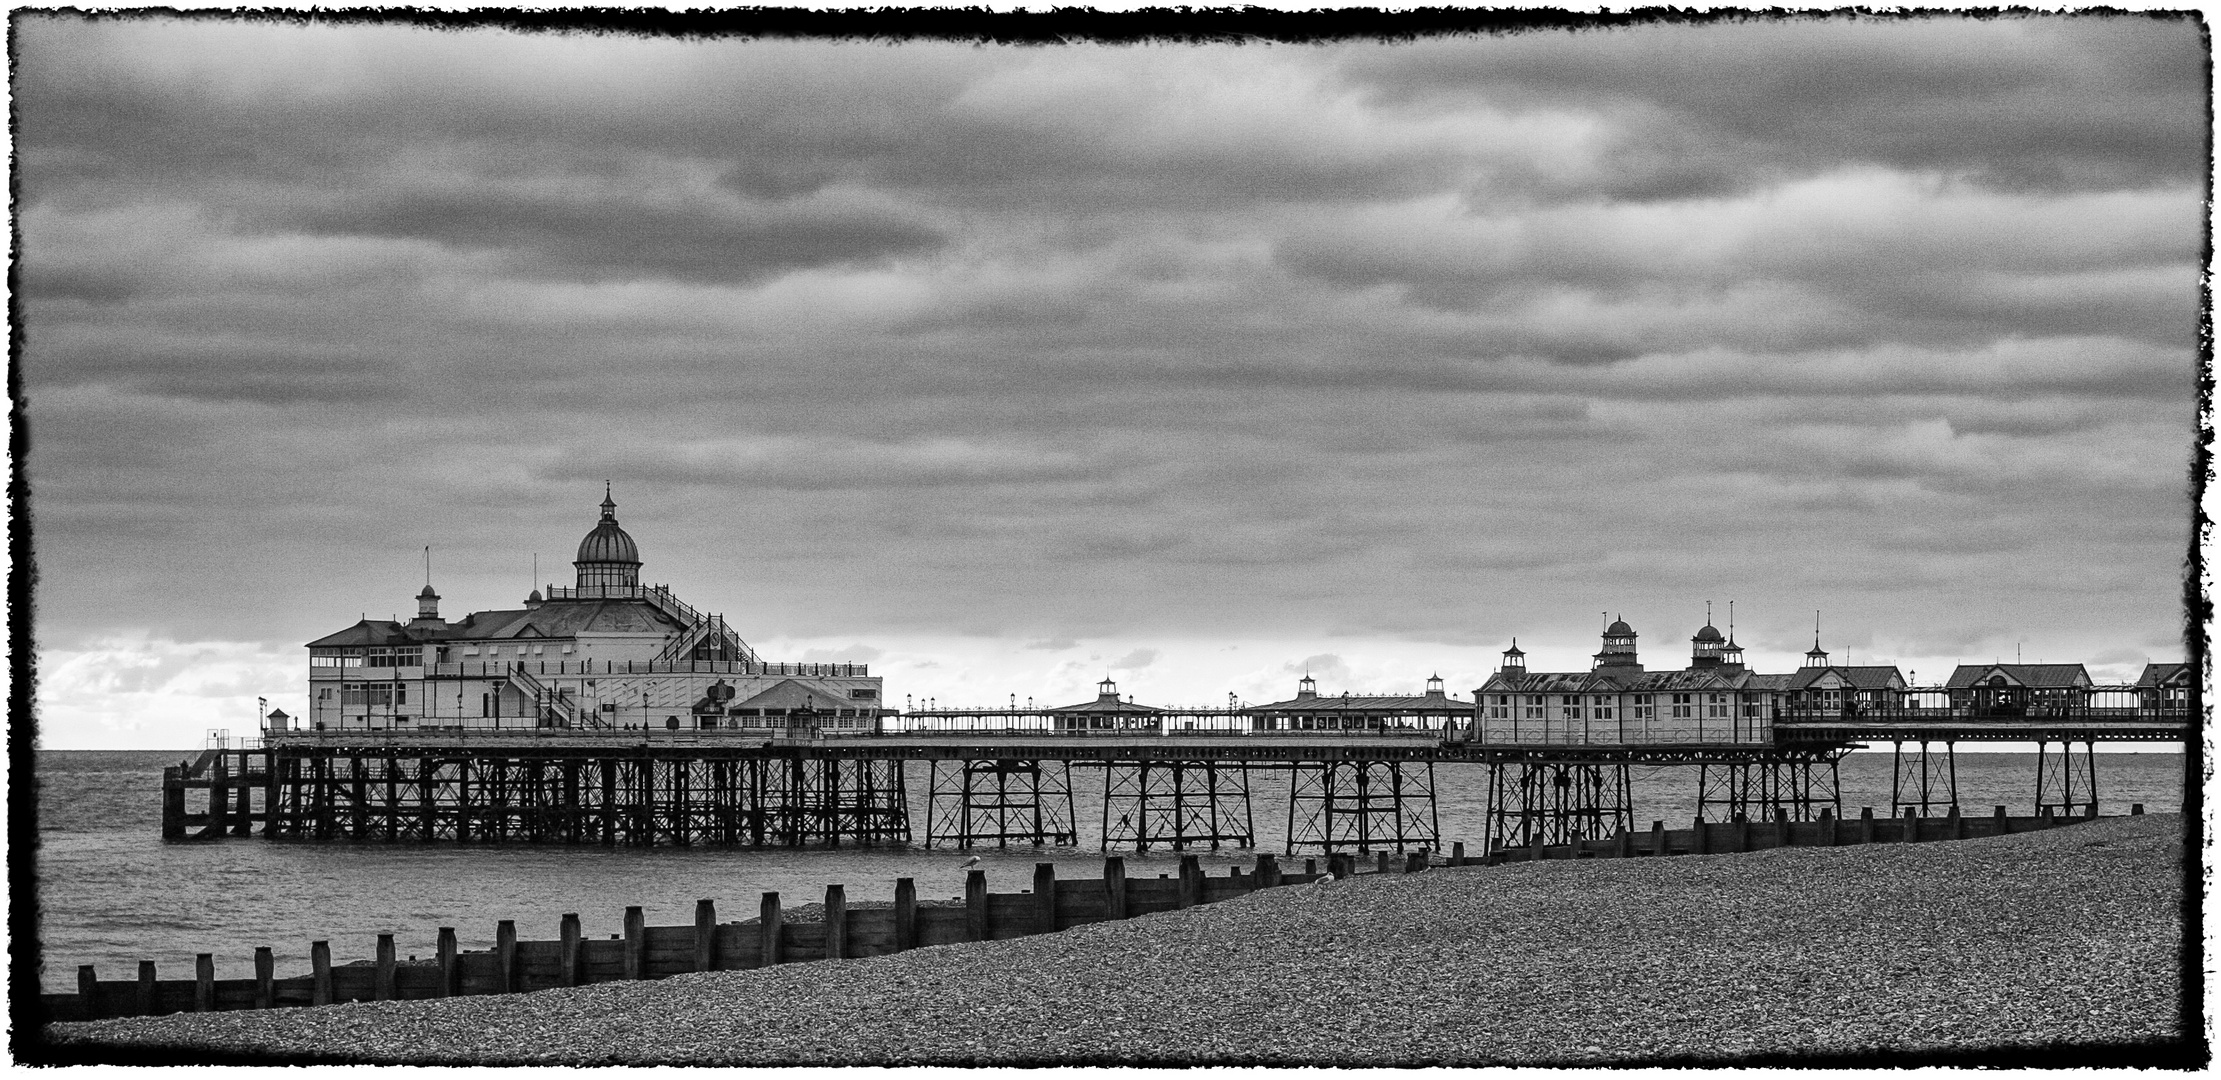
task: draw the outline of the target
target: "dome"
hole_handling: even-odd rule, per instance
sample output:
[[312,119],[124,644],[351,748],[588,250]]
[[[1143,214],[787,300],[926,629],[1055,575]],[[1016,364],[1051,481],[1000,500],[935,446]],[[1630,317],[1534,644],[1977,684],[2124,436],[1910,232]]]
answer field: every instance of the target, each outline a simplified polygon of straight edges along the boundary
[[1708,623],[1695,634],[1694,640],[1704,642],[1717,642],[1725,640],[1718,629]]
[[430,599],[436,600],[440,598],[433,589],[431,585],[427,584],[416,597],[420,600]]
[[1616,620],[1610,624],[1605,633],[1612,636],[1634,635],[1635,632],[1630,625],[1623,620]]
[[579,563],[626,563],[637,565],[640,561],[636,543],[619,524],[615,515],[615,502],[605,493],[605,499],[601,505],[602,518],[580,543],[575,561]]

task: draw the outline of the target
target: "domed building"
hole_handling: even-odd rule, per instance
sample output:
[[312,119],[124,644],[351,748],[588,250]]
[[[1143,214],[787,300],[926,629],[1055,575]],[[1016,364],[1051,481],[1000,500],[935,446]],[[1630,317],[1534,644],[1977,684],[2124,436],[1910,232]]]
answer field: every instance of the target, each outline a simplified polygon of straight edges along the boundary
[[813,728],[868,730],[880,715],[881,683],[863,664],[769,664],[756,655],[721,616],[699,611],[676,597],[667,585],[642,585],[640,547],[617,520],[614,496],[606,485],[599,518],[577,546],[575,586],[534,588],[519,607],[474,611],[452,622],[442,618],[429,576],[417,599],[416,616],[407,622],[368,619],[310,643],[309,713],[293,723],[310,730],[499,728],[788,729],[799,712]]

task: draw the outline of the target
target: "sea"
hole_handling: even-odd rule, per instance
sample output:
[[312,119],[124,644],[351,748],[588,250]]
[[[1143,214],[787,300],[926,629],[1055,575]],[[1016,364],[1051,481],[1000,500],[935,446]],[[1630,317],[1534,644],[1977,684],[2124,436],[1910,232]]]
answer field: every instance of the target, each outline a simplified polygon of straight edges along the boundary
[[[335,964],[373,956],[377,934],[393,933],[400,956],[432,957],[439,928],[454,927],[462,949],[491,948],[498,920],[514,920],[522,939],[553,939],[563,914],[577,913],[586,935],[617,935],[627,906],[641,906],[649,925],[692,925],[697,900],[711,898],[724,922],[754,917],[764,892],[777,891],[788,908],[822,900],[827,884],[842,883],[848,900],[891,900],[896,878],[913,877],[921,899],[962,897],[964,858],[977,853],[994,892],[1029,889],[1037,862],[1054,861],[1059,878],[1099,876],[1102,770],[1075,766],[1071,775],[1078,845],[957,851],[913,845],[800,850],[272,841],[256,837],[167,843],[160,838],[161,773],[189,754],[177,751],[41,751],[38,755],[36,894],[44,989],[74,991],[79,964],[94,964],[100,979],[131,979],[144,959],[164,978],[191,978],[196,954],[211,953],[218,978],[250,978],[255,947],[271,947],[279,976],[308,972],[311,941],[329,941]],[[2182,754],[2100,754],[2097,781],[2102,814],[2180,811],[2187,767]],[[1969,814],[2033,813],[2036,754],[1963,752],[1956,757],[1961,806]],[[1461,839],[1477,854],[1486,810],[1485,766],[1439,765],[1435,774],[1442,851]],[[1258,850],[1192,851],[1213,875],[1252,862],[1257,851],[1281,852],[1290,818],[1285,773],[1259,772],[1250,785]],[[1691,767],[1649,767],[1632,771],[1637,828],[1659,819],[1683,828],[1696,812],[1697,772]],[[1867,805],[1889,813],[1893,758],[1885,752],[1855,752],[1841,761],[1839,776],[1846,817]],[[925,763],[913,762],[907,779],[914,832],[922,842],[929,789]],[[1129,875],[1176,874],[1178,853],[1125,853]]]

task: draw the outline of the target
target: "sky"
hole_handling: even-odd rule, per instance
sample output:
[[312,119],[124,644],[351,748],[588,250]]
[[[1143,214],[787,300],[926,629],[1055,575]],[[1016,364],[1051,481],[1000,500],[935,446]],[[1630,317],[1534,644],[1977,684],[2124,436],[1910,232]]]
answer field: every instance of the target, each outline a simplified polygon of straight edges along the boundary
[[1516,635],[1532,670],[1585,670],[1607,615],[1632,622],[1651,667],[1679,667],[1709,605],[1759,671],[1793,670],[1818,634],[1838,662],[1893,663],[1931,684],[1960,662],[2084,662],[2102,682],[2183,655],[2207,148],[2205,48],[2195,21],[2108,17],[1795,19],[1382,41],[1010,47],[927,41],[713,40],[15,15],[17,309],[37,576],[38,724],[46,748],[175,748],[255,725],[256,699],[301,712],[308,639],[413,609],[428,547],[444,614],[517,606],[534,583],[563,583],[608,482],[652,580],[727,618],[766,659],[868,661],[892,700],[945,706],[1086,701],[1106,674],[1146,704],[1283,700],[1307,670],[1326,692],[1416,692],[1431,673],[1469,697]]

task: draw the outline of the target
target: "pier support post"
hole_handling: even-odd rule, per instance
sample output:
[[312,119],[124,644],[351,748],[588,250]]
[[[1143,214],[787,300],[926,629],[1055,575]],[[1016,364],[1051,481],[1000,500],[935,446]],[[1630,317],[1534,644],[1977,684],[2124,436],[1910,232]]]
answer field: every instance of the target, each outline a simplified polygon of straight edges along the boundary
[[1293,854],[1300,848],[1315,848],[1330,854],[1339,849],[1352,847],[1364,853],[1380,850],[1403,852],[1417,846],[1432,847],[1440,843],[1432,761],[1339,759],[1293,763],[1291,769],[1286,854]]
[[1907,743],[1901,740],[1893,743],[1892,816],[1901,816],[1909,810],[1917,810],[1920,817],[1937,816],[1947,808],[1957,805],[1955,758],[1955,743],[1944,740],[1940,756],[1929,740],[1917,740],[1911,744],[1916,748],[1909,754],[1905,748]]
[[1612,837],[1621,828],[1632,828],[1633,813],[1628,767],[1624,760],[1569,758],[1494,762],[1489,767],[1486,849],[1493,850],[1527,847],[1532,855],[1537,848]]
[[1182,852],[1191,844],[1207,844],[1215,851],[1222,843],[1244,848],[1254,846],[1253,810],[1246,766],[1208,761],[1140,761],[1110,761],[1104,771],[1102,850],[1129,845],[1146,852],[1153,845],[1165,845]]
[[2060,817],[2096,816],[2096,806],[2094,742],[2085,741],[2079,756],[2072,741],[2060,741],[2055,751],[2051,742],[2038,741],[2036,806],[2038,815],[2050,813]]

